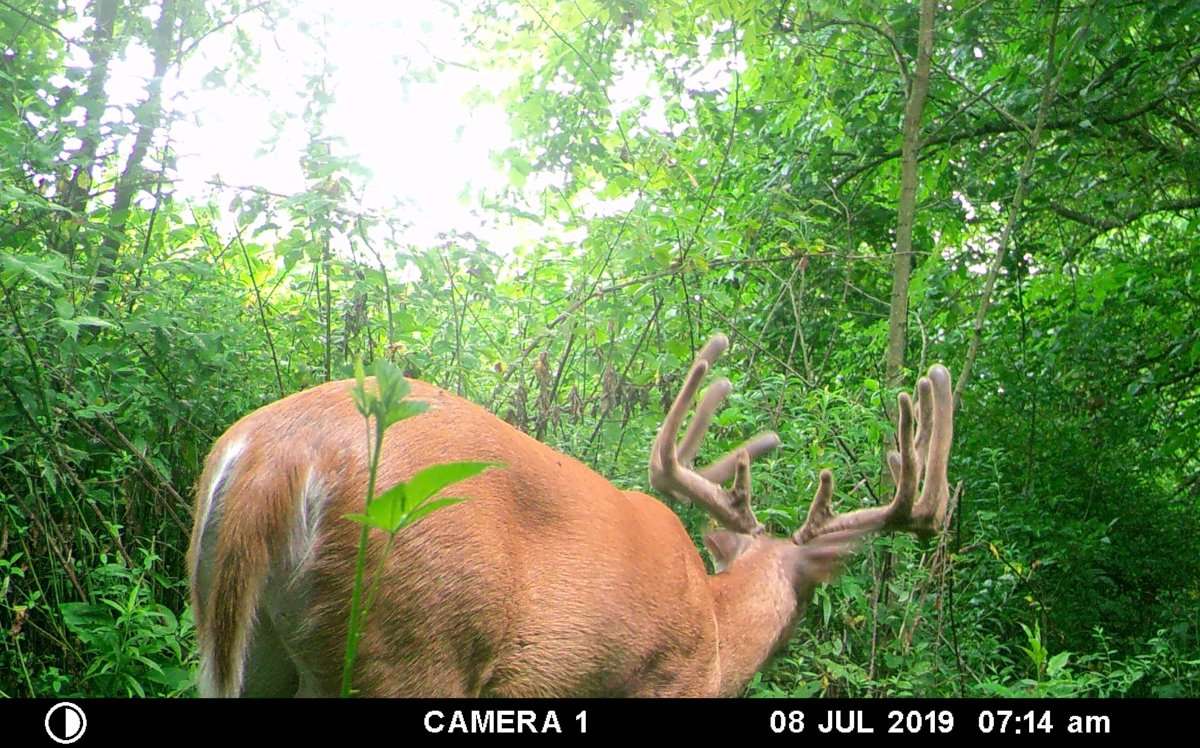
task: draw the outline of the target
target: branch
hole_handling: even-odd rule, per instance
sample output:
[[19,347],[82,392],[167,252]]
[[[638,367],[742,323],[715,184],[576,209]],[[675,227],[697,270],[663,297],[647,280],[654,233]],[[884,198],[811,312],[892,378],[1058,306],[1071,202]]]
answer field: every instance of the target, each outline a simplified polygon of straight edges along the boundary
[[970,375],[981,341],[983,326],[991,301],[992,292],[1023,203],[1046,121],[1047,114],[1057,98],[1058,87],[1073,52],[1088,34],[1096,0],[1092,1],[1087,21],[1074,34],[1060,59],[1056,61],[1056,44],[1060,7],[1056,4],[1051,21],[1047,54],[1047,71],[1048,79],[1042,93],[1035,126],[1029,140],[1025,159],[1019,172],[1017,184],[1009,210],[1007,221],[998,240],[996,254],[988,270],[983,291],[975,318],[970,343],[955,387],[953,401],[957,409]]
[[178,65],[208,38],[235,23],[243,17],[270,5],[273,0],[264,0],[264,1],[248,7],[226,19],[197,37],[186,47],[182,49],[176,57],[175,64]]
[[911,252],[919,173],[922,120],[928,93],[933,49],[935,0],[922,0],[919,9],[918,44],[915,74],[909,87],[902,128],[902,156],[891,292],[889,307],[888,342],[885,356],[886,376],[889,386],[897,385],[901,376],[907,339],[908,293],[912,264]]
[[970,103],[982,101],[990,108],[1028,137],[1032,133],[1025,123],[987,95],[991,87],[978,92],[973,89],[968,82],[957,76],[945,66],[935,63],[935,67],[942,73],[972,96]]
[[839,18],[835,18],[815,23],[799,31],[811,32],[832,26],[840,25],[860,27],[874,32],[885,39],[890,46],[905,83],[906,88],[911,85],[911,78],[904,55],[898,44],[894,33],[890,27],[883,27],[862,20]]
[[[1177,81],[1167,86],[1157,95],[1131,110],[1118,114],[1110,114],[1094,109],[1068,117],[1047,120],[1043,129],[1048,132],[1077,128],[1085,119],[1107,125],[1117,125],[1137,118],[1157,108],[1174,93],[1183,77],[1183,73],[1200,66],[1200,55],[1196,55],[1185,62],[1178,71],[1179,75],[1169,76]],[[953,145],[962,141],[975,140],[988,135],[1006,134],[1018,131],[1029,132],[1029,126],[1005,120],[997,120],[982,124],[974,129],[932,136],[922,141],[923,150],[942,145]],[[849,169],[833,181],[834,187],[839,189],[850,181],[903,154],[901,148],[866,155],[869,160]],[[1074,98],[1079,92],[1069,92],[1063,96],[1068,99]],[[1086,91],[1092,86],[1090,82],[1082,91]]]
[[1166,388],[1200,375],[1200,364],[1186,371],[1177,374],[1165,380],[1153,383],[1153,386],[1156,390]]
[[[526,0],[525,6],[534,13],[542,24],[563,44],[573,52],[592,76],[598,85],[599,91],[609,106],[612,114],[613,103],[608,94],[604,79],[596,72],[589,59],[555,28],[534,5]],[[612,117],[622,141],[626,151],[632,153],[624,128],[619,119],[613,112]]]
[[25,11],[13,6],[4,0],[0,0],[0,6],[24,18],[28,21],[54,34],[60,38],[70,46],[77,46],[79,44],[65,35],[51,24],[36,17]]
[[740,110],[740,76],[735,70],[734,77],[734,106],[730,121],[728,138],[721,162],[715,178],[710,187],[709,193],[704,202],[696,225],[686,246],[681,249],[680,262],[686,259],[687,255],[694,246],[711,206],[716,192],[723,180],[725,171],[736,135],[736,123]]
[[[219,175],[212,179],[205,180],[206,184],[222,190],[230,190],[249,193],[264,197],[268,197],[299,204],[299,199],[305,196],[305,193],[290,194],[278,192],[262,187],[247,185],[237,185],[225,183]],[[390,224],[391,220],[385,213],[377,213],[367,210],[356,210],[336,205],[330,205],[329,210],[333,213],[355,219],[385,222]]]
[[1124,227],[1147,215],[1163,212],[1178,212],[1187,210],[1200,209],[1200,195],[1186,198],[1167,200],[1144,207],[1123,212],[1114,217],[1096,215],[1075,210],[1057,203],[1050,203],[1049,207],[1054,213],[1073,221],[1102,231],[1107,231]]

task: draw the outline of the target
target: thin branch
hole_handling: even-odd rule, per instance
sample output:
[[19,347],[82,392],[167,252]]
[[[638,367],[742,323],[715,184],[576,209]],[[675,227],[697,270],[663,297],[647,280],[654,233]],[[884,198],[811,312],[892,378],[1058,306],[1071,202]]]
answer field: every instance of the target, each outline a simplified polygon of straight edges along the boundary
[[973,326],[972,337],[954,390],[954,402],[957,409],[969,378],[982,338],[983,324],[990,306],[993,289],[1013,231],[1019,217],[1048,113],[1056,100],[1058,87],[1073,52],[1088,34],[1095,2],[1092,3],[1087,20],[1074,34],[1061,58],[1056,61],[1056,45],[1060,7],[1056,4],[1050,25],[1047,59],[1048,80],[1044,88],[1038,110],[1036,125],[1030,137],[1026,156],[1019,173],[1007,220],[998,241],[996,254],[989,268]]
[[906,88],[910,86],[912,79],[903,53],[899,45],[894,33],[890,27],[884,27],[862,20],[843,18],[834,18],[812,24],[799,30],[803,32],[815,31],[832,26],[846,26],[859,27],[872,31],[886,40],[890,46],[893,55],[905,83]]
[[283,398],[286,394],[281,375],[279,363],[270,329],[265,314],[264,305],[260,290],[248,252],[242,238],[242,230],[240,225],[235,225],[236,240],[240,247],[246,264],[247,272],[252,284],[256,300],[257,309],[271,355],[280,398]]
[[178,65],[204,41],[208,38],[235,23],[243,17],[270,5],[275,0],[264,0],[264,1],[248,7],[209,29],[193,40],[187,47],[183,48],[177,56],[174,64]]
[[1144,207],[1126,211],[1115,216],[1101,216],[1072,209],[1058,203],[1050,203],[1049,208],[1055,213],[1065,218],[1087,226],[1105,231],[1121,228],[1130,224],[1147,215],[1163,212],[1178,212],[1188,210],[1200,209],[1200,195],[1186,198],[1167,200]]
[[694,246],[711,206],[715,193],[723,180],[725,171],[736,135],[736,123],[740,108],[740,75],[734,72],[734,108],[731,116],[728,137],[720,166],[703,205],[698,219],[687,246],[682,249],[680,256],[680,260],[686,259],[687,255]]
[[980,100],[1027,137],[1031,137],[1031,130],[1024,122],[1010,112],[1002,105],[994,101],[987,92],[999,84],[997,81],[982,91],[976,92],[968,82],[957,76],[945,66],[934,63],[938,71],[972,95],[972,102]]
[[40,19],[25,11],[12,5],[5,0],[0,0],[0,6],[23,17],[28,21],[56,35],[66,43],[71,46],[79,46],[79,43],[68,37],[50,23]]
[[[613,104],[604,85],[604,80],[595,70],[591,64],[590,60],[556,29],[550,23],[532,3],[525,2],[526,7],[534,13],[545,27],[563,44],[573,52],[588,70],[598,85],[601,94],[611,109]],[[626,151],[632,152],[624,129],[618,117],[614,115],[613,119]]]
[[[1107,125],[1118,125],[1135,119],[1157,108],[1178,89],[1183,74],[1200,65],[1200,54],[1186,61],[1175,75],[1169,76],[1175,82],[1170,84],[1156,96],[1131,110],[1117,114],[1107,113],[1112,102],[1107,102],[1069,117],[1046,120],[1043,130],[1056,131],[1078,128],[1085,119]],[[1000,135],[1028,129],[1027,126],[1017,126],[1006,120],[994,120],[972,129],[931,136],[924,139],[922,143],[923,150],[946,145],[954,145],[960,142],[976,140],[989,135]],[[901,156],[901,148],[866,155],[868,160],[846,170],[834,180],[834,187],[838,189],[859,176]],[[1073,94],[1069,93],[1065,97],[1071,98]]]

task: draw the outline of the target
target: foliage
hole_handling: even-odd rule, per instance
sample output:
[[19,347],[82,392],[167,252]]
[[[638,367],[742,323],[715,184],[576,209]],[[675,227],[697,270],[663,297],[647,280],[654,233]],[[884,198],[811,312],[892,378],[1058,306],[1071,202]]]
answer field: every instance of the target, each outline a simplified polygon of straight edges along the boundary
[[[352,679],[358,646],[370,608],[382,577],[382,565],[389,556],[396,533],[414,524],[434,511],[461,502],[463,498],[433,498],[445,488],[497,465],[483,462],[457,462],[436,464],[419,471],[408,480],[397,483],[379,495],[374,494],[384,436],[393,424],[424,412],[429,405],[421,401],[406,400],[410,386],[398,369],[387,361],[378,361],[375,366],[375,377],[369,389],[361,363],[356,368],[356,384],[352,392],[355,404],[374,437],[369,441],[369,473],[364,512],[345,515],[346,519],[363,526],[357,551],[354,586],[351,601],[341,694],[345,698],[352,694]],[[389,534],[379,564],[372,575],[371,589],[364,602],[362,598],[369,533],[372,528]]]
[[[494,233],[449,232],[418,247],[405,239],[405,208],[380,213],[359,202],[369,174],[328,130],[334,91],[324,54],[304,55],[304,111],[278,115],[304,132],[302,192],[281,195],[254,184],[188,200],[175,192],[176,128],[189,92],[165,96],[161,84],[187,66],[211,64],[209,85],[252,87],[264,31],[292,23],[319,49],[321,29],[289,3],[98,0],[78,19],[57,0],[18,0],[0,9],[0,218],[0,695],[167,695],[187,693],[194,649],[185,580],[189,492],[214,437],[251,409],[319,382],[353,375],[353,362],[391,360],[402,372],[464,395],[628,488],[645,484],[645,450],[697,347],[716,329],[730,333],[733,393],[705,446],[715,454],[762,428],[776,429],[786,445],[755,471],[759,516],[774,532],[793,529],[823,467],[836,471],[840,507],[874,503],[888,491],[879,459],[896,396],[885,369],[903,118],[917,44],[915,3],[489,0],[458,8],[463,36],[479,54],[459,64],[515,74],[510,90],[475,97],[504,105],[516,140],[495,158],[511,175],[506,187],[470,197]],[[794,641],[749,688],[750,695],[1200,696],[1200,195],[1198,5],[1186,2],[995,3],[939,4],[920,155],[905,380],[937,360],[959,373],[974,334],[981,344],[960,404],[950,473],[962,489],[950,539],[928,548],[910,539],[880,540],[814,601]],[[974,324],[1047,84],[1061,73],[984,322]],[[112,67],[133,49],[149,56],[154,74],[135,102],[110,100]],[[411,520],[414,497],[400,492],[374,512],[397,508]],[[697,538],[706,520],[695,508],[675,507]],[[488,236],[530,236],[510,250]],[[381,76],[433,76],[434,70],[381,71]],[[229,55],[200,56],[210,44],[226,44]]]

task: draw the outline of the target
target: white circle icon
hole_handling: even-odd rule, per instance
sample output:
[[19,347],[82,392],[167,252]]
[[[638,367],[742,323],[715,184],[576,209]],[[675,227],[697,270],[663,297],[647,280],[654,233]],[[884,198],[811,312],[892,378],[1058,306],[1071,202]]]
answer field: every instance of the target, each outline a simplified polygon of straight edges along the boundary
[[77,705],[67,702],[60,702],[52,707],[47,713],[45,719],[45,729],[49,737],[57,743],[66,745],[74,743],[80,739],[86,731],[87,725],[86,717],[82,710]]

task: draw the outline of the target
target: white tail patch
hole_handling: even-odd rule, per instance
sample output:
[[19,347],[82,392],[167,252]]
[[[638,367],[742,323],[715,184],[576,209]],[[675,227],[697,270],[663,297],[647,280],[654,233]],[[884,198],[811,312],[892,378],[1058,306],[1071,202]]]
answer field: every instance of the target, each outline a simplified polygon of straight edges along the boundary
[[310,468],[302,490],[297,498],[296,520],[293,526],[290,541],[290,575],[293,580],[301,574],[314,555],[319,539],[319,531],[328,492],[315,469]]
[[[211,584],[211,558],[207,557],[214,551],[221,516],[223,512],[224,496],[237,460],[245,450],[247,442],[244,438],[231,443],[222,456],[210,483],[201,496],[201,501],[195,521],[196,531],[194,537],[195,549],[193,565],[191,570],[192,578],[206,598],[208,593],[207,587]],[[197,687],[201,697],[211,698],[223,695],[214,675],[212,662],[213,654],[208,643],[201,640],[200,662]],[[193,613],[198,619],[203,611],[197,610]]]
[[191,571],[194,579],[198,573],[205,549],[204,542],[210,535],[215,538],[216,526],[222,510],[221,501],[233,467],[236,460],[244,451],[247,445],[246,440],[242,439],[231,443],[223,456],[208,488],[204,493],[198,514],[194,521],[198,530],[196,537],[197,546],[194,559],[195,566]]

